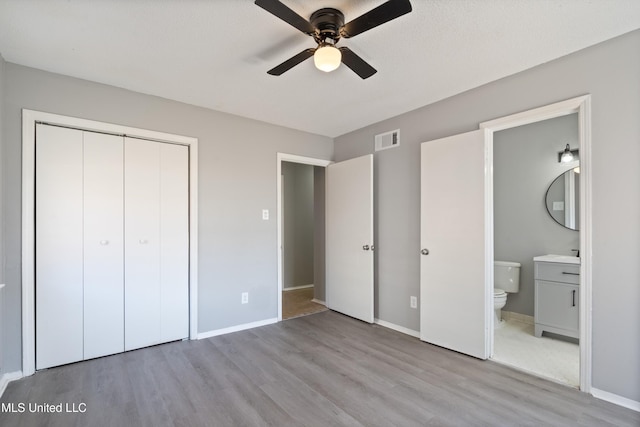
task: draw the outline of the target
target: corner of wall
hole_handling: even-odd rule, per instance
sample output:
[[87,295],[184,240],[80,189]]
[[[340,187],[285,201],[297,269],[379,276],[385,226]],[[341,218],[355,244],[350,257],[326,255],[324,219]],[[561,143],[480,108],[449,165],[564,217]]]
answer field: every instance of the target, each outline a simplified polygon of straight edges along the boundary
[[17,371],[15,372],[11,372],[3,374],[0,374],[0,396],[1,398],[6,388],[8,386],[9,382],[17,380],[23,378],[23,375],[21,371]]

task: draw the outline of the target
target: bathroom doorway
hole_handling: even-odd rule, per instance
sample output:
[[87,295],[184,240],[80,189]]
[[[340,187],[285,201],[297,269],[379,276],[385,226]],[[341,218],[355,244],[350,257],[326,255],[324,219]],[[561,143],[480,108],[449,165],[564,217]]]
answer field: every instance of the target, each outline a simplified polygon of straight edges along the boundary
[[332,162],[323,160],[278,153],[278,212],[277,216],[278,232],[278,320],[285,320],[326,310],[324,279],[325,274],[324,219],[325,196],[324,191],[325,168]]
[[[554,222],[567,201],[551,198],[547,212],[547,195],[557,190],[549,189],[554,181],[565,182],[576,204],[573,221],[579,229],[568,234],[559,231],[566,237],[552,247],[544,246],[546,241],[541,235],[535,235],[532,239],[543,253],[536,253],[523,270],[519,276],[529,282],[533,281],[533,289],[525,283],[521,289],[527,297],[513,297],[511,303],[505,304],[506,318],[518,317],[517,311],[526,306],[531,314],[530,301],[532,293],[534,299],[533,318],[533,337],[529,334],[530,339],[554,338],[561,342],[572,343],[574,350],[578,345],[579,389],[584,392],[591,392],[591,309],[592,303],[591,284],[592,280],[591,241],[592,236],[591,123],[590,115],[591,103],[590,95],[586,95],[481,123],[480,128],[485,130],[486,169],[490,171],[485,182],[486,229],[491,240],[487,244],[495,262],[501,254],[507,256],[500,244],[494,245],[494,225],[510,220],[508,215],[516,216],[511,204],[503,215],[494,210],[494,206],[502,202],[494,200],[494,143],[495,137],[500,138],[499,132],[567,116],[568,121],[577,120],[578,138],[576,142],[566,141],[562,145],[553,145],[551,156],[555,159],[546,165],[551,168],[572,169],[568,174],[574,180],[550,176],[542,193],[531,196],[538,201],[537,208],[545,215],[538,218],[549,220],[545,227],[563,227]],[[557,324],[558,316],[549,321],[549,314],[557,313],[557,301],[565,305],[568,295],[571,315],[563,320],[571,319],[571,326]],[[489,354],[495,359],[499,339],[494,339],[497,334],[492,326],[488,332]],[[573,152],[579,160],[572,165],[559,165],[559,160],[566,148]],[[536,375],[566,384],[570,381],[554,378],[550,375],[515,365]],[[531,148],[539,150],[538,156],[550,149],[534,143]],[[487,288],[493,287],[494,274],[499,274],[492,268]],[[517,165],[526,160],[518,156],[508,160]],[[530,318],[519,317],[520,324],[530,322]],[[560,289],[562,295],[546,292]],[[544,297],[535,303],[536,294]],[[491,324],[495,323],[495,313],[492,309],[493,314]],[[493,301],[492,295],[488,291],[487,298]],[[523,182],[524,187],[531,184]],[[574,253],[571,249],[580,249]],[[521,347],[520,352],[527,352]]]
[[[580,232],[579,179],[580,169],[579,152],[579,122],[578,113],[574,113],[495,132],[493,139],[494,276],[495,306],[493,360],[578,389],[580,382],[580,357],[578,333],[579,315],[576,294],[579,290],[579,275],[571,274],[579,271]],[[563,155],[568,146],[568,154]]]

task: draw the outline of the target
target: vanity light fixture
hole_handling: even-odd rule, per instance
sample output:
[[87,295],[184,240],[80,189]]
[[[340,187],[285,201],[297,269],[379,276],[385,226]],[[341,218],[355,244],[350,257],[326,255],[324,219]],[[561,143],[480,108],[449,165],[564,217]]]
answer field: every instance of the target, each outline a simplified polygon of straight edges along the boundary
[[571,149],[569,144],[566,144],[566,149],[565,147],[564,151],[558,153],[558,162],[565,163],[572,162],[570,161],[578,160],[578,149],[574,149],[574,150]]
[[560,159],[562,163],[563,162],[569,162],[573,160],[573,155],[571,152],[571,150],[569,144],[567,144],[565,149],[561,155]]

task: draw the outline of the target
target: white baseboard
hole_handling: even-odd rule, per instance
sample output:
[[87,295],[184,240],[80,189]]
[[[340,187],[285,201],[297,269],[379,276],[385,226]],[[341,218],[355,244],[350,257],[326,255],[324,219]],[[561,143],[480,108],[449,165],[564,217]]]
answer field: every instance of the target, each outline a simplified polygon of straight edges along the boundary
[[283,291],[288,291],[300,289],[310,288],[314,287],[314,284],[306,284],[308,285],[304,285],[288,287],[283,288]]
[[535,324],[534,317],[514,312],[506,311],[502,310],[502,316],[503,320],[513,320],[521,322],[526,324],[533,325]]
[[388,322],[378,319],[374,319],[374,323],[387,328],[403,333],[409,335],[413,337],[420,338],[420,332],[416,331]]
[[322,305],[326,307],[326,302],[324,301],[319,300],[314,298],[314,299],[311,300],[311,301]]
[[0,397],[2,396],[9,382],[17,380],[23,378],[23,374],[22,371],[17,371],[15,372],[11,372],[5,373],[1,376],[0,377]]
[[591,390],[591,394],[595,397],[602,400],[624,407],[635,411],[640,412],[640,402],[629,399],[612,393],[597,389],[592,387]]
[[203,339],[226,334],[240,331],[254,328],[271,324],[279,322],[277,318],[273,318],[239,325],[226,328],[219,329],[202,333],[198,333],[197,339]]

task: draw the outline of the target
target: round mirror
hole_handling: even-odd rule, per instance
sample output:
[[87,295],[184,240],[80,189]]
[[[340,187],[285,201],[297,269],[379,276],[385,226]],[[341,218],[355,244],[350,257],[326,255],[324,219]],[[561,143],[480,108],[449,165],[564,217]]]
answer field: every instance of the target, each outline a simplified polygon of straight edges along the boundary
[[565,172],[556,178],[549,187],[546,193],[545,200],[546,208],[550,216],[559,224],[569,229],[578,231],[579,227],[579,180],[579,166]]

